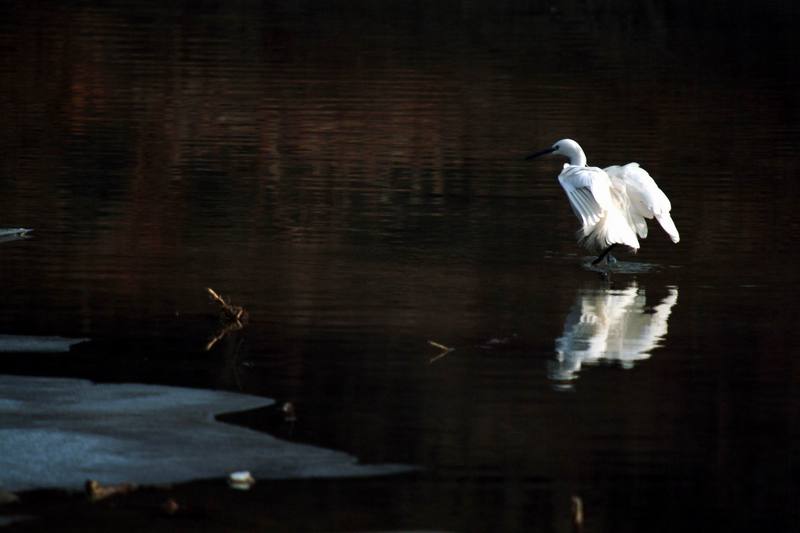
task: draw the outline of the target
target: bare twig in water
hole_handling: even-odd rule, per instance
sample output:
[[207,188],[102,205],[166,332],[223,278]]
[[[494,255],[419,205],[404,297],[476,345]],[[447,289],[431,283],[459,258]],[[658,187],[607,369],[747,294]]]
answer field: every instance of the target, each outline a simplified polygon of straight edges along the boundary
[[207,292],[214,301],[220,305],[221,309],[220,319],[221,327],[213,338],[206,345],[205,350],[208,351],[229,333],[240,330],[244,327],[248,320],[249,316],[246,310],[242,307],[233,305],[226,301],[224,298],[211,288],[207,288]]
[[99,481],[88,479],[85,484],[85,491],[87,495],[92,502],[96,502],[114,495],[121,494],[126,494],[134,491],[138,489],[138,485],[127,483],[102,486]]
[[241,330],[245,326],[240,322],[237,321],[232,323],[224,325],[219,329],[213,338],[209,341],[205,347],[205,351],[210,351],[214,346],[228,334],[235,331]]
[[246,311],[243,307],[233,305],[225,301],[225,299],[211,288],[207,288],[207,290],[212,299],[222,306],[223,320],[227,322],[238,322],[243,326],[247,321],[248,315]]
[[431,340],[428,340],[428,344],[437,348],[442,351],[434,357],[430,359],[428,363],[431,364],[442,358],[456,349],[452,348]]

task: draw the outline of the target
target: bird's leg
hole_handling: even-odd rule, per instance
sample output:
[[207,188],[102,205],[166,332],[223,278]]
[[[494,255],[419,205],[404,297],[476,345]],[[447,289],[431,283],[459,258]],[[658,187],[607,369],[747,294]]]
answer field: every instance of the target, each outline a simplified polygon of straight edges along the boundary
[[604,250],[592,263],[593,266],[596,265],[602,261],[616,245],[616,243],[613,243]]

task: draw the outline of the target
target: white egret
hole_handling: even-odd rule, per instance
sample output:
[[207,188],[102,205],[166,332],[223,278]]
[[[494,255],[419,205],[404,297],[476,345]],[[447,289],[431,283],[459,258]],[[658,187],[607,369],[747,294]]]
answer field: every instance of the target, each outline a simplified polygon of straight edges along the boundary
[[609,260],[609,253],[615,246],[624,246],[636,253],[640,246],[637,237],[646,238],[648,231],[646,220],[655,217],[674,243],[680,240],[679,233],[670,215],[671,206],[670,201],[648,173],[635,162],[620,166],[611,166],[604,169],[587,166],[587,159],[580,145],[572,139],[562,139],[548,148],[527,156],[528,160],[547,154],[559,154],[569,158],[558,178],[567,196],[571,206],[582,226],[578,232],[578,243],[591,252],[600,254],[591,264],[596,265],[605,257]]

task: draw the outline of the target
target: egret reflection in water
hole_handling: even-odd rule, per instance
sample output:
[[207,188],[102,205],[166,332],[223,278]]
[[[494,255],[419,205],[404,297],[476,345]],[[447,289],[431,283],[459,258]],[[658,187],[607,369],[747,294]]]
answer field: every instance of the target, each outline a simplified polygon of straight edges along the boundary
[[565,321],[563,336],[556,339],[556,360],[551,362],[550,379],[563,383],[576,379],[583,364],[592,364],[601,361],[618,362],[624,368],[631,368],[635,361],[649,358],[652,350],[660,345],[667,333],[668,318],[678,298],[678,287],[668,287],[668,294],[654,307],[647,306],[644,288],[640,288],[632,281],[625,289],[581,289]]

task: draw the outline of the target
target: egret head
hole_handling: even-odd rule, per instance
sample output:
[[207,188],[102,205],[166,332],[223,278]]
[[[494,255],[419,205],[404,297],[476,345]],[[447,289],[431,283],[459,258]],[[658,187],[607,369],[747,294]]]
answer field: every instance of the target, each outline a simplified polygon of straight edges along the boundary
[[552,153],[562,155],[568,158],[572,165],[586,166],[586,158],[582,149],[578,143],[571,139],[562,139],[553,144],[551,147],[539,151],[526,157],[526,161],[543,155]]

